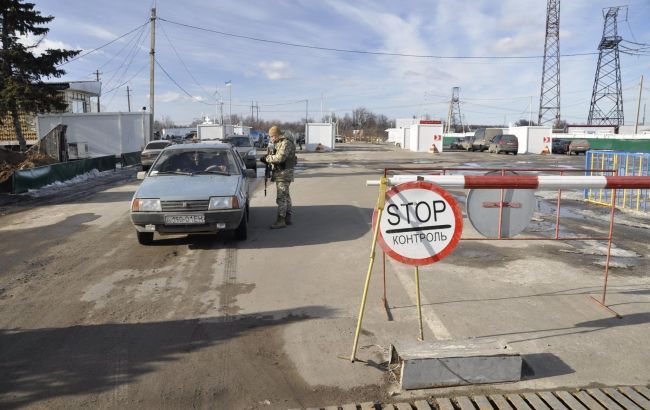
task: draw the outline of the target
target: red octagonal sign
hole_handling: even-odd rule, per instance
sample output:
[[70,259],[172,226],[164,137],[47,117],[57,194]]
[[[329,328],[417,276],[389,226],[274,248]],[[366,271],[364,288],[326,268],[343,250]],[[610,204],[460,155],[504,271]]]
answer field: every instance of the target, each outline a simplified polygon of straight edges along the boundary
[[[451,194],[438,186],[424,181],[414,181],[395,186],[386,193],[386,200],[380,223],[380,233],[378,239],[380,245],[385,252],[394,259],[406,264],[419,266],[433,263],[438,261],[450,254],[459,242],[462,231],[462,214],[456,202]],[[377,219],[376,209],[373,218],[373,227]]]

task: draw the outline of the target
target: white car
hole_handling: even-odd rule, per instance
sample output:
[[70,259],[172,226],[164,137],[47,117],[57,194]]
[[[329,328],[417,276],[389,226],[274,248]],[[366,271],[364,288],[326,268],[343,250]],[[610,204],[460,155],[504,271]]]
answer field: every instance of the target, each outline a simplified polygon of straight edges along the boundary
[[344,143],[344,140],[342,136],[340,135],[336,135],[335,138],[335,142],[338,143]]

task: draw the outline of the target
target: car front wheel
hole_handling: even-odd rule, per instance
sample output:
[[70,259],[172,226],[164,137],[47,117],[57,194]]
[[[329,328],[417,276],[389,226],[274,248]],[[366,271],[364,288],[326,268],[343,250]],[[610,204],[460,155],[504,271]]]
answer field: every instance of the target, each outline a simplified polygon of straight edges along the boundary
[[246,240],[247,238],[247,220],[248,218],[247,211],[242,217],[241,221],[238,227],[236,228],[235,233],[235,238],[238,240]]
[[154,235],[152,232],[141,232],[137,231],[137,236],[138,242],[142,245],[149,245],[153,243],[153,239]]

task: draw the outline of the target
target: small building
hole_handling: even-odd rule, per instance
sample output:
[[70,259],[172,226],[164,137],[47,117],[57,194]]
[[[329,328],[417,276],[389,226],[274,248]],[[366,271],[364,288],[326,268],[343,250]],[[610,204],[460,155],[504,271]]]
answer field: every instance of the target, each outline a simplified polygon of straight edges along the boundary
[[[67,105],[65,110],[60,113],[83,113],[98,112],[99,100],[101,93],[101,82],[97,81],[78,81],[74,82],[63,82],[45,83],[61,92]],[[32,145],[38,142],[37,126],[36,115],[20,112],[19,117],[24,137],[28,145]],[[10,115],[4,118],[0,124],[0,145],[11,146],[17,146],[19,143],[16,137],[12,119]]]

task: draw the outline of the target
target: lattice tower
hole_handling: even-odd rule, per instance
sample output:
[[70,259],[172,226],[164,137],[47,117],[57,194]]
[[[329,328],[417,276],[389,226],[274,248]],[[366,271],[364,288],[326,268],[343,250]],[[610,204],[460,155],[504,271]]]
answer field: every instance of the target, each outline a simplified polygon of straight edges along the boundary
[[456,127],[460,125],[464,133],[464,127],[461,115],[460,108],[459,87],[452,87],[452,96],[450,101],[446,125],[446,133],[451,133],[456,132]]
[[599,46],[599,55],[592,94],[590,109],[587,123],[591,125],[624,125],[623,101],[619,53],[619,44],[622,40],[617,31],[617,22],[618,12],[623,6],[603,9],[604,23],[603,34]]
[[558,126],[560,119],[560,39],[559,35],[560,19],[560,0],[548,0],[547,5],[546,30],[543,65],[538,122],[539,125],[547,125]]

